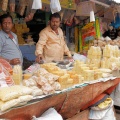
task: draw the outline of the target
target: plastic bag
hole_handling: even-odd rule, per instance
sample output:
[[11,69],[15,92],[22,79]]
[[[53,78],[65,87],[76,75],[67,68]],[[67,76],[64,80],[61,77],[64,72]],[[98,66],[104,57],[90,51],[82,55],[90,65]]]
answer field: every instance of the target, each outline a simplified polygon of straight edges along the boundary
[[21,15],[22,17],[25,11],[26,5],[25,0],[19,0],[19,4],[17,8],[17,13]]
[[5,0],[0,3],[2,3],[1,7],[3,11],[7,11],[8,1],[9,0]]
[[75,60],[79,60],[85,62],[87,58],[86,57],[86,56],[75,53],[74,52],[73,59]]
[[11,75],[10,74],[0,62],[0,87],[4,87],[8,85],[9,86],[13,85],[14,83],[14,82]]
[[53,14],[60,11],[61,9],[60,3],[59,0],[51,0],[50,5],[51,10],[52,14]]
[[32,9],[41,9],[42,8],[42,4],[41,0],[34,0],[32,5]]
[[9,4],[10,12],[15,12],[15,0],[9,0]]
[[37,118],[36,118],[34,115],[32,120],[63,120],[62,116],[59,114],[57,112],[54,108],[50,108],[42,114],[41,117]]
[[94,120],[116,120],[114,115],[113,108],[113,100],[111,105],[108,109],[102,110],[97,111],[99,110],[90,110],[90,112],[89,119]]

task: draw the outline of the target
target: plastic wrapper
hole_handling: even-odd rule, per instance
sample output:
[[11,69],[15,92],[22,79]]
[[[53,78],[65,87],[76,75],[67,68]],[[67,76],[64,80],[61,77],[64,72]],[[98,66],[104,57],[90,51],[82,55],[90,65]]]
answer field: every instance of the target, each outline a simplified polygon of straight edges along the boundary
[[9,0],[9,6],[10,12],[15,12],[15,0]]
[[40,67],[40,65],[38,64],[34,64],[32,65],[25,70],[24,73],[28,73],[33,74],[35,72],[36,74],[35,70],[36,72]]
[[[10,86],[14,84],[14,82],[11,75],[10,75],[10,73],[5,69],[5,67],[0,63],[0,87],[3,86],[3,84],[6,82],[7,85]],[[4,83],[3,83],[4,82]]]
[[41,0],[33,0],[32,9],[41,9],[42,8],[42,4]]
[[42,90],[44,94],[51,94],[55,92],[55,91],[51,85],[47,83],[42,86]]
[[47,82],[48,84],[48,81],[45,77],[41,76],[37,78],[39,79],[36,80],[37,84],[38,84],[42,86],[46,84]]
[[61,9],[60,3],[59,0],[51,0],[50,5],[51,10],[52,14],[53,14],[60,11]]
[[2,2],[0,3],[2,3],[1,7],[3,11],[6,11],[7,9],[8,4],[8,0],[2,0]]
[[39,79],[35,76],[32,77],[27,80],[25,80],[24,79],[23,84],[28,87],[34,86],[37,86],[36,80]]
[[35,71],[34,74],[35,75],[39,77],[40,75],[44,76],[44,75],[48,74],[48,70],[47,72],[44,68],[37,68],[39,69]]
[[49,73],[47,73],[44,77],[47,79],[50,84],[53,84],[57,79],[58,81],[59,76]]
[[2,101],[6,101],[17,98],[20,96],[25,95],[30,95],[32,93],[32,89],[25,86],[15,85],[14,86],[1,88],[0,91],[0,98]]
[[[20,87],[18,92],[19,92],[20,95],[30,95],[32,93],[32,89],[25,86],[18,86]],[[13,85],[13,87],[14,87],[14,86]],[[17,89],[17,88],[16,87],[16,89]]]
[[52,85],[52,86],[54,89],[55,90],[61,90],[61,86],[59,82],[54,82]]
[[0,58],[0,62],[7,71],[9,71],[10,74],[12,71],[12,66],[5,60]]
[[[25,21],[27,22],[33,19],[33,17],[36,11],[36,9],[31,9],[33,4],[33,0],[28,0],[27,4],[26,13]],[[40,2],[39,0],[38,2]]]
[[40,89],[34,89],[32,92],[33,97],[34,96],[38,96],[43,95],[43,91]]
[[[3,101],[7,101],[18,97],[19,95],[19,93],[17,92],[10,92],[9,90],[5,89],[3,90],[1,90],[0,93],[0,99]],[[5,90],[6,90],[6,91],[5,92]]]
[[25,0],[19,0],[19,5],[17,11],[22,17],[25,11],[26,4]]
[[1,107],[1,111],[4,111],[12,107],[13,107],[19,103],[21,102],[17,99],[13,99],[13,100],[8,101],[4,103]]
[[32,95],[34,96],[38,96],[43,95],[43,91],[38,87],[37,86],[33,86],[31,87],[32,91]]
[[87,58],[86,57],[86,56],[75,53],[74,52],[73,59],[75,60],[79,60],[85,62]]
[[31,100],[32,100],[33,96],[31,95],[24,95],[26,96],[21,96],[18,98],[20,102],[27,102]]

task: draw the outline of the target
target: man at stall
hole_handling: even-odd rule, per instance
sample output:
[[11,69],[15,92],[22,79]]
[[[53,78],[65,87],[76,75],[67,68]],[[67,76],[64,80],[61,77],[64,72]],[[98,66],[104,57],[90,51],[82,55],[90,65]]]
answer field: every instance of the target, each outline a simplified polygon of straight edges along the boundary
[[51,14],[49,20],[49,25],[44,29],[40,32],[39,36],[39,40],[37,44],[36,45],[36,49],[35,53],[37,57],[36,58],[36,62],[40,63],[42,59],[45,62],[50,62],[54,60],[55,61],[59,61],[63,60],[64,56],[65,53],[69,58],[71,58],[71,54],[65,42],[62,30],[59,26],[60,26],[61,18],[59,14],[57,13],[53,13],[55,14]]
[[17,35],[12,32],[11,30],[13,26],[13,21],[12,17],[8,14],[4,14],[0,16],[0,23],[2,31],[1,29],[0,34],[0,58],[7,60],[11,65],[22,64],[23,60],[22,54],[19,48],[18,43]]

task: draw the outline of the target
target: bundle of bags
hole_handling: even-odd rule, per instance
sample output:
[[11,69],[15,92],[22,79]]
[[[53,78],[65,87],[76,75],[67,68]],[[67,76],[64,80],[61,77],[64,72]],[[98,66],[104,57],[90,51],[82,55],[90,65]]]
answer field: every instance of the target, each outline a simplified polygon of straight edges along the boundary
[[32,100],[33,96],[32,95],[32,89],[29,88],[25,86],[15,85],[14,86],[8,87],[6,87],[0,88],[0,111],[4,112],[5,111],[13,107],[15,107],[25,104],[29,101]]
[[24,78],[23,83],[23,84],[28,87],[32,88],[34,91],[34,92],[33,96],[37,96],[40,95],[45,94],[45,95],[54,93],[56,90],[60,90],[61,89],[61,85],[57,81],[59,77],[59,76],[53,74],[48,72],[48,71],[43,68],[38,68],[40,69],[36,70],[30,78],[25,80]]

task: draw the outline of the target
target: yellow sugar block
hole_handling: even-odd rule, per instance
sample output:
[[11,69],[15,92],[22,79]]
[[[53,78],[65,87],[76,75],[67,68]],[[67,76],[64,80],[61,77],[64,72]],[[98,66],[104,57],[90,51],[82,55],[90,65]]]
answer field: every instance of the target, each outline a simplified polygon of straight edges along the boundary
[[69,78],[67,81],[67,84],[73,84],[74,80],[73,82],[73,79]]
[[67,79],[68,80],[70,76],[67,76],[70,74],[59,77],[58,81],[61,83],[65,83],[63,84],[67,83]]
[[81,75],[75,74],[76,75],[72,75],[71,78],[73,79],[73,83],[76,84],[78,84],[82,82],[82,78],[81,80],[82,76]]
[[59,76],[63,76],[65,74],[64,71],[52,71],[51,73]]
[[85,70],[83,73],[84,78],[86,81],[93,80],[94,80],[94,71],[92,70]]
[[67,72],[70,76],[70,77],[75,74],[75,71],[67,71]]
[[24,79],[28,79],[33,75],[31,74],[24,74],[23,77]]
[[78,66],[80,67],[87,67],[89,65],[85,64],[81,64],[81,65]]

